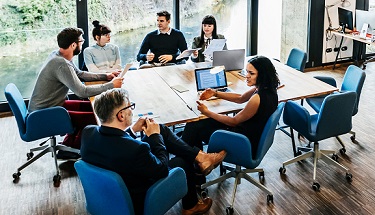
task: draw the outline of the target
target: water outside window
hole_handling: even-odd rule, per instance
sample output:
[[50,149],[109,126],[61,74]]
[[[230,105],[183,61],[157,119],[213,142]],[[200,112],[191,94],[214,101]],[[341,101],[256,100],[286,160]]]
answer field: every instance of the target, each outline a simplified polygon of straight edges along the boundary
[[[9,0],[0,0],[0,63],[1,67],[0,78],[0,86],[1,92],[9,82],[16,83],[25,99],[30,97],[38,74],[45,60],[52,50],[57,49],[56,36],[61,29],[71,26],[76,26],[76,8],[75,1],[24,0],[17,1]],[[144,36],[149,32],[156,29],[156,11],[167,10],[172,14],[171,23],[173,23],[173,1],[147,0],[143,1],[123,0],[88,0],[89,32],[84,32],[90,36],[89,44],[93,46],[94,42],[91,33],[93,27],[91,23],[95,18],[112,29],[112,37],[111,42],[119,46],[123,65],[129,62],[134,62]],[[180,20],[181,31],[185,34],[189,48],[194,37],[199,35],[202,17],[208,14],[212,14],[217,18],[219,33],[225,35],[229,49],[244,48],[246,43],[246,26],[247,0],[209,0],[205,1],[181,0],[180,5]],[[0,93],[0,102],[5,101],[4,93]]]

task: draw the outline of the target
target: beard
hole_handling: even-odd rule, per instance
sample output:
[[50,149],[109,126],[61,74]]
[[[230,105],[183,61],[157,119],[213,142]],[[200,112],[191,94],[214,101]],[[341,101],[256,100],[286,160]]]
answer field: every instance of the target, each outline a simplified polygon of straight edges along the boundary
[[74,51],[73,50],[73,55],[79,55],[81,51],[81,48],[77,45]]

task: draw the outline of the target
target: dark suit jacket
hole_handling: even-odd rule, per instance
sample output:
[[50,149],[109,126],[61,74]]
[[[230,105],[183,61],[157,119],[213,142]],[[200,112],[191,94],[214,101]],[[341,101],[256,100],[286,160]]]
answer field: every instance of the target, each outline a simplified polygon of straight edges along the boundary
[[[203,45],[200,47],[198,47],[199,44],[201,40],[201,38],[200,36],[193,38],[192,49],[200,48],[202,49],[198,51],[198,57],[196,58],[191,57],[191,60],[194,62],[204,62],[205,60],[204,55],[202,54],[205,50],[205,47],[206,49],[204,42]],[[218,38],[216,39],[225,39],[224,35],[218,34]],[[225,44],[223,48],[223,50],[227,50],[227,45]]]
[[145,194],[150,186],[159,179],[168,176],[168,154],[164,145],[163,139],[160,134],[154,134],[147,138],[148,143],[136,140],[131,132],[126,132],[122,130],[115,128],[103,126],[89,125],[82,131],[81,152],[82,159],[87,162],[105,169],[111,170],[119,174],[124,181],[131,195],[134,194]]

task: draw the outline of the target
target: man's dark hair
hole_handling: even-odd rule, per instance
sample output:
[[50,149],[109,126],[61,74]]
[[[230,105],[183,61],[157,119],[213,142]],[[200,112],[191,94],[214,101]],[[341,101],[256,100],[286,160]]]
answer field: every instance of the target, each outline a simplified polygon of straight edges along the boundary
[[57,35],[57,39],[58,45],[60,48],[67,49],[72,43],[77,42],[78,44],[79,37],[84,34],[83,30],[79,28],[65,28]]
[[94,40],[96,40],[96,36],[100,36],[99,37],[106,34],[111,33],[111,31],[109,27],[105,25],[101,24],[100,23],[100,22],[96,20],[91,23],[94,25],[94,29],[93,29],[92,33]]
[[157,13],[157,16],[161,17],[159,16],[165,16],[166,17],[166,21],[170,20],[171,16],[171,14],[167,11],[161,11]]

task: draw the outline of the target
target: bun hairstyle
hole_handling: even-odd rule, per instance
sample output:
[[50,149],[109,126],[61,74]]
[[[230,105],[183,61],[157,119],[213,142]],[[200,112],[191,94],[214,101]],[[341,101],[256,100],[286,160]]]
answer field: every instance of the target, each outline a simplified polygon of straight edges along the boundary
[[94,20],[92,23],[94,27],[93,32],[92,30],[92,34],[95,41],[96,40],[96,36],[102,37],[101,36],[106,34],[111,33],[111,32],[110,28],[105,25],[99,24],[101,23],[97,20]]

